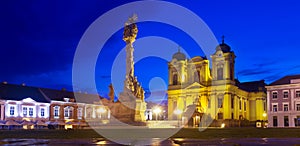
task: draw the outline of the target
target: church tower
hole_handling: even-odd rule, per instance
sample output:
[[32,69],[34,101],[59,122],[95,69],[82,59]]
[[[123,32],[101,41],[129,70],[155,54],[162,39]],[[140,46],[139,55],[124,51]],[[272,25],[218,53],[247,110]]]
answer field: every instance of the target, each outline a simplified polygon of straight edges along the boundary
[[172,56],[172,61],[168,63],[169,70],[168,68],[169,74],[169,85],[180,85],[184,84],[188,82],[187,71],[187,61],[185,53],[184,55],[178,48],[178,52],[176,53]]
[[211,56],[212,60],[212,79],[213,81],[224,80],[227,82],[225,83],[230,83],[234,84],[235,78],[234,73],[235,63],[235,59],[236,57],[233,51],[231,51],[231,49],[224,41],[224,35],[222,38],[222,43],[216,47],[216,52]]

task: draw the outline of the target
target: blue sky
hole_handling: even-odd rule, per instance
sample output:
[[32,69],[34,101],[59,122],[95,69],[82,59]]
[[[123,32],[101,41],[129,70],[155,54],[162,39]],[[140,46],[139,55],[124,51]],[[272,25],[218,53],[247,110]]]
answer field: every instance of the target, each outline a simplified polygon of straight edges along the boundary
[[[106,12],[118,6],[133,1],[126,1],[92,0],[87,2],[79,1],[34,1],[30,2],[24,1],[1,1],[0,8],[1,23],[0,24],[0,40],[1,44],[0,63],[1,68],[0,77],[0,81],[5,81],[15,84],[20,84],[24,82],[30,86],[35,86],[58,89],[65,88],[72,90],[72,66],[74,54],[77,46],[85,30],[100,16]],[[226,0],[222,1],[212,0],[208,1],[200,0],[190,0],[188,1],[169,1],[182,6],[192,11],[205,21],[219,41],[221,41],[221,36],[225,34],[225,42],[230,46],[237,56],[236,61],[236,77],[242,82],[266,79],[267,84],[286,75],[293,74],[300,74],[300,60],[298,56],[300,45],[299,41],[300,27],[299,2],[295,0],[287,1],[262,1],[256,0],[248,1]],[[99,55],[95,73],[98,92],[103,95],[107,94],[108,86],[111,81],[111,67],[115,57],[125,44],[122,40],[122,30],[118,30],[107,42]],[[198,56],[203,56],[201,49],[188,35],[173,27],[163,24],[152,22],[144,22],[138,24],[139,29],[138,38],[154,35],[164,37],[170,39],[189,51],[191,57]],[[146,90],[149,90],[148,84],[151,79],[158,76],[167,81],[167,61],[156,57],[148,57],[136,63],[136,75]],[[157,90],[163,87],[153,87]],[[175,52],[170,51],[170,56]],[[160,12],[154,8],[153,11]],[[90,92],[88,88],[84,89]]]

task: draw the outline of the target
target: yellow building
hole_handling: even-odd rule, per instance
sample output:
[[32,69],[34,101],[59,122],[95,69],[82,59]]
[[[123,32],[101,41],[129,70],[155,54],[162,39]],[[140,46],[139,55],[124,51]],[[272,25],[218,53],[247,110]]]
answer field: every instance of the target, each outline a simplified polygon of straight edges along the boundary
[[[260,81],[240,83],[234,76],[235,74],[235,54],[227,44],[225,44],[223,39],[221,44],[216,47],[216,52],[211,55],[212,63],[212,68],[210,68],[208,58],[197,56],[188,60],[184,54],[179,51],[173,55],[172,61],[168,63],[169,76],[168,95],[168,120],[176,120],[183,119],[183,122],[189,122],[187,124],[191,126],[198,126],[201,118],[204,115],[208,115],[212,120],[211,126],[220,126],[222,122],[228,126],[241,126],[253,124],[257,121],[263,120],[267,117],[262,117],[266,111],[266,100],[265,85],[264,80]],[[193,113],[190,113],[191,118],[187,113],[192,110],[188,108],[193,108]]]

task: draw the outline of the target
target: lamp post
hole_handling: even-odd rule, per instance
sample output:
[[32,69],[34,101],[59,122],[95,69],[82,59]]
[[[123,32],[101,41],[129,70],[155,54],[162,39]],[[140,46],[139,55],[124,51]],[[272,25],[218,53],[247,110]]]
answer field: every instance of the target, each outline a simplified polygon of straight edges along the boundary
[[177,115],[178,121],[178,127],[180,127],[180,121],[179,123],[180,119],[179,116],[180,118],[180,114],[182,114],[182,110],[178,109],[177,109],[173,112]]
[[267,114],[264,112],[262,116],[263,116],[263,120],[262,124],[264,125],[262,125],[264,129],[265,127],[266,118]]
[[156,122],[157,120],[158,114],[161,113],[161,109],[159,107],[155,107],[153,111],[156,115]]

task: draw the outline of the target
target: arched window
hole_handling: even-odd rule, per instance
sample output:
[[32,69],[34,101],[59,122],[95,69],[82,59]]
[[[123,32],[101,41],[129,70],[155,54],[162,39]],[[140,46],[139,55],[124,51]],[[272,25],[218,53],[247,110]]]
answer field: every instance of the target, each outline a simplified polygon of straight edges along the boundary
[[178,76],[179,75],[175,74],[173,76],[173,85],[177,85],[178,83]]
[[221,66],[217,68],[217,80],[223,80],[223,67]]
[[64,115],[65,119],[72,119],[73,117],[73,110],[74,108],[70,106],[68,106],[64,108]]
[[200,72],[199,71],[195,71],[194,74],[194,80],[195,82],[199,82],[200,81],[199,76],[200,76]]

